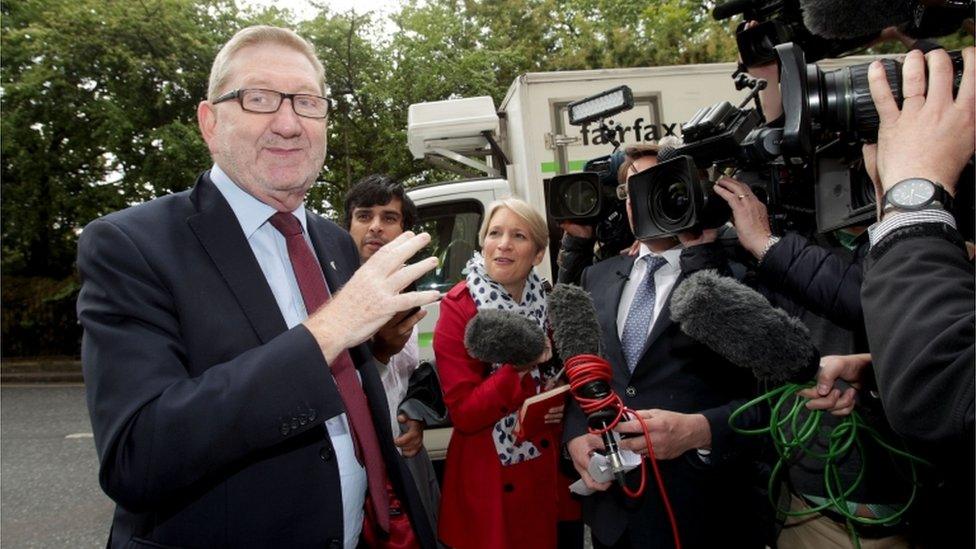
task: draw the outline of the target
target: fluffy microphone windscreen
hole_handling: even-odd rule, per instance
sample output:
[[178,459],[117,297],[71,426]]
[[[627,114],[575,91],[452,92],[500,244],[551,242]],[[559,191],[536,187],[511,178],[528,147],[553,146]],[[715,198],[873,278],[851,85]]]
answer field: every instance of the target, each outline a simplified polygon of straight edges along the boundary
[[757,378],[775,384],[791,381],[807,381],[814,377],[819,360],[819,353],[810,338],[809,330],[797,319],[774,307],[759,293],[731,278],[718,275],[715,271],[706,270],[693,273],[673,291],[670,307],[672,319],[680,324],[685,333],[704,344],[737,366],[750,369]]
[[557,284],[547,297],[548,313],[557,355],[562,360],[583,354],[601,355],[601,332],[592,298],[587,292],[578,286],[567,284]]
[[465,330],[464,345],[471,356],[488,363],[528,364],[540,356],[545,349],[545,333],[535,321],[511,311],[485,309],[478,312],[469,322]]
[[834,39],[855,38],[877,33],[887,27],[898,25],[912,20],[915,6],[918,0],[800,0],[799,4],[803,13],[803,22],[810,32],[821,37]]

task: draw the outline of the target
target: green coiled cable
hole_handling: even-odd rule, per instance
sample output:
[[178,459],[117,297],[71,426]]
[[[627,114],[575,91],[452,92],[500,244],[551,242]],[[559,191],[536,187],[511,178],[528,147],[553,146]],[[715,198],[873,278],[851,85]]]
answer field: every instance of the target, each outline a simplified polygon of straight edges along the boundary
[[[776,511],[785,516],[801,517],[820,513],[828,509],[844,517],[854,546],[860,548],[855,525],[889,525],[897,521],[912,505],[916,497],[918,486],[917,465],[932,466],[929,462],[891,444],[875,429],[868,425],[856,409],[849,415],[840,418],[827,437],[826,451],[820,453],[809,446],[820,432],[824,410],[808,410],[804,405],[807,399],[798,395],[798,391],[814,386],[813,381],[805,384],[790,383],[769,391],[753,399],[737,409],[729,417],[729,425],[735,432],[745,435],[769,435],[779,459],[772,468],[767,489],[770,502]],[[849,497],[863,481],[867,467],[864,445],[867,441],[876,443],[893,455],[906,461],[910,469],[912,486],[908,499],[891,514],[882,518],[863,517],[850,510],[847,503]],[[824,484],[827,495],[825,503],[800,511],[783,510],[774,499],[776,483],[792,462],[803,456],[809,456],[824,462]],[[736,420],[749,409],[765,403],[769,405],[770,417],[768,426],[752,429],[737,427]],[[854,479],[848,486],[843,486],[838,462],[853,448],[859,453],[861,466]]]

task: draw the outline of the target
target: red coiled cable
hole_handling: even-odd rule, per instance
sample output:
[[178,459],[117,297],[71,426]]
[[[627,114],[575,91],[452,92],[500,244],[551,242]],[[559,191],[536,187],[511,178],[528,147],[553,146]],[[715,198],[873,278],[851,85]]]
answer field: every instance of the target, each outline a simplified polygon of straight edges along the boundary
[[[611,407],[617,411],[613,421],[602,429],[588,428],[591,434],[601,435],[613,429],[627,413],[639,418],[635,411],[624,406],[619,396],[611,389],[607,397],[596,399],[584,397],[578,392],[582,387],[593,381],[604,381],[611,387],[612,371],[610,364],[600,356],[583,354],[572,357],[565,361],[565,368],[572,394],[585,414],[589,415],[594,412]],[[648,450],[648,459],[652,466],[662,500],[670,522],[676,549],[681,549],[680,541],[676,519],[660,473],[650,436],[644,421],[640,421]],[[620,487],[628,497],[635,498],[642,496],[646,486],[646,470],[645,461],[641,460],[641,480],[639,488],[634,492],[625,484]]]

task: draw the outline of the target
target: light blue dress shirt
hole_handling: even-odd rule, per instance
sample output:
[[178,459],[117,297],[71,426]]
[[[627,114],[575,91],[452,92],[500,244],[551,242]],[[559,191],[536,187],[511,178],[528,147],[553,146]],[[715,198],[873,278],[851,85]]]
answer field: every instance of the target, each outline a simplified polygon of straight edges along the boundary
[[[264,275],[268,282],[286,323],[289,329],[303,322],[308,316],[288,254],[284,236],[267,221],[276,212],[274,208],[260,201],[240,188],[215,163],[211,170],[211,179],[229,204],[239,222]],[[334,447],[340,476],[344,527],[344,545],[346,549],[356,549],[363,524],[363,511],[367,484],[365,469],[357,460],[345,413],[326,420],[325,424]],[[302,224],[304,237],[314,253],[308,234],[305,208],[303,204],[292,212]]]

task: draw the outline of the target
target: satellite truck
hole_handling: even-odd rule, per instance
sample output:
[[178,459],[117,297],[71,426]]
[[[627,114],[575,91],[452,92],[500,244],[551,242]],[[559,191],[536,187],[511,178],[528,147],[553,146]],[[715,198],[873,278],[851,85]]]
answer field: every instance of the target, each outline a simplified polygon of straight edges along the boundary
[[[555,261],[561,236],[557,216],[546,208],[552,179],[581,171],[587,161],[612,153],[616,142],[621,148],[656,141],[667,135],[681,136],[681,126],[704,107],[725,101],[738,106],[749,94],[749,89],[737,90],[731,76],[737,69],[733,63],[528,73],[515,79],[498,108],[490,96],[463,98],[412,104],[409,109],[407,139],[412,156],[459,176],[455,179],[413,188],[408,193],[419,209],[418,231],[428,231],[433,239],[426,253],[439,257],[440,265],[417,282],[417,289],[446,292],[464,277],[462,270],[474,251],[479,250],[478,231],[488,204],[495,200],[513,196],[526,201],[547,219],[550,231],[550,247],[537,270],[542,278],[554,282],[557,269]],[[561,187],[576,196],[563,206],[578,214],[594,214],[601,191],[582,182]],[[440,304],[427,305],[428,314],[419,324],[420,359],[434,363],[432,341]],[[433,460],[444,459],[450,428],[428,428],[425,432],[425,444]],[[825,70],[873,60],[875,56],[852,56],[837,60],[826,60],[818,64]],[[572,217],[568,212],[560,212],[563,218]]]

